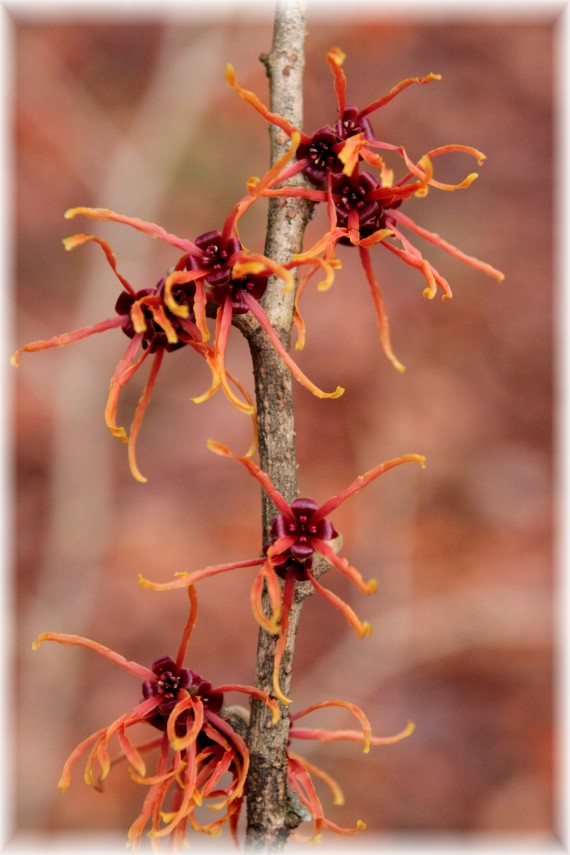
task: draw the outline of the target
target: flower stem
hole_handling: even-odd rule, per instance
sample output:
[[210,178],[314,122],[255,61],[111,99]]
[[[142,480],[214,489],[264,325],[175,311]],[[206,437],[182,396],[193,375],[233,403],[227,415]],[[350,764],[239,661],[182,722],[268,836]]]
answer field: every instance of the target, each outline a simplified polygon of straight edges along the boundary
[[[301,821],[290,805],[287,796],[287,746],[289,727],[287,708],[280,704],[281,718],[271,727],[268,706],[253,699],[248,740],[251,761],[247,787],[248,822],[245,843],[249,850],[275,852],[282,850],[290,833]],[[297,471],[291,375],[261,327],[251,319],[242,329],[248,340],[252,358],[256,395],[260,465],[289,504],[297,495]],[[261,57],[267,71],[270,89],[270,108],[300,129],[302,121],[302,92],[306,14],[304,0],[277,0],[272,47],[270,53]],[[270,202],[265,254],[279,263],[288,263],[293,253],[301,251],[304,231],[311,215],[312,204],[303,199],[275,199]],[[293,290],[283,294],[283,282],[273,276],[262,301],[265,312],[285,348],[289,349],[297,281]],[[263,690],[272,692],[276,637],[260,629],[256,667],[256,685]],[[289,695],[293,650],[302,597],[297,596],[291,608],[288,637],[283,654],[280,684],[284,694]],[[288,149],[289,139],[280,128],[271,127],[271,163]],[[262,503],[263,542],[269,543],[271,522],[278,511],[267,496],[263,494]]]

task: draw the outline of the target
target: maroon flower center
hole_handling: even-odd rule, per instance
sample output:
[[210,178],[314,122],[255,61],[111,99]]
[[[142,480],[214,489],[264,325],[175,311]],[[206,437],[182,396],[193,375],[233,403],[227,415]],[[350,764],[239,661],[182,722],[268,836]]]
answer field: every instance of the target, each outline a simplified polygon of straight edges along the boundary
[[364,133],[365,138],[369,140],[373,140],[374,134],[371,124],[367,117],[361,117],[357,108],[353,106],[345,108],[342,116],[335,125],[335,131],[339,138],[344,140],[359,133]]
[[233,314],[244,314],[249,311],[249,307],[243,295],[245,291],[252,296],[255,300],[260,300],[265,292],[268,280],[267,276],[257,276],[253,275],[237,279],[233,279],[223,284],[213,286],[212,290],[214,301],[219,305],[223,305],[229,293],[232,301],[232,310]]
[[288,552],[296,562],[306,562],[313,554],[315,550],[315,541],[321,540],[325,541],[332,540],[338,534],[329,520],[317,517],[315,513],[318,508],[317,503],[310,499],[298,498],[289,505],[295,520],[288,518],[281,514],[277,515],[274,519],[271,530],[275,538],[295,536],[295,542],[289,547]]
[[297,523],[290,522],[288,526],[288,530],[289,534],[296,534],[299,541],[304,542],[306,541],[308,536],[317,536],[317,528],[316,524],[310,522],[310,518],[305,514],[300,514],[297,518]]
[[304,171],[309,180],[316,184],[324,184],[328,172],[337,173],[342,171],[343,166],[336,154],[335,147],[339,142],[338,135],[328,126],[316,131],[308,141],[299,145],[296,156],[298,160],[305,159],[309,161]]
[[[142,301],[140,305],[146,324],[142,342],[142,348],[155,352],[159,347],[170,351],[175,350],[185,345],[185,332],[178,317],[171,312],[164,302],[164,292],[165,278],[162,278],[154,288],[138,290],[135,295],[123,291],[116,300],[115,311],[124,318],[121,328],[130,339],[137,335],[132,321],[131,312],[132,307],[135,302]],[[193,318],[193,305],[196,286],[192,283],[174,285],[172,292],[173,297],[178,305],[187,305],[190,310],[190,318]],[[151,308],[161,308],[178,335],[183,336],[176,343],[168,341],[166,334],[161,326],[155,319]]]
[[[143,681],[142,690],[144,699],[156,698],[160,701],[155,709],[147,719],[148,723],[162,731],[166,730],[168,719],[176,705],[185,696],[184,692],[193,697],[199,697],[205,708],[214,713],[220,712],[223,704],[223,693],[213,692],[211,683],[205,680],[201,676],[186,668],[179,668],[171,657],[166,656],[156,660],[151,667],[156,679]],[[179,717],[176,724],[176,733],[180,736],[184,735],[190,720],[188,712],[183,712]]]
[[216,244],[212,244],[205,249],[202,261],[203,267],[210,269],[219,269],[225,266],[229,257],[227,251],[221,248]]
[[190,254],[186,262],[188,269],[209,271],[205,277],[207,284],[214,285],[227,284],[231,275],[232,257],[242,249],[239,239],[235,237],[224,239],[222,233],[216,229],[198,236],[195,240],[195,244],[199,249],[201,254],[198,258]]
[[181,685],[181,677],[171,671],[164,671],[155,683],[154,690],[155,694],[163,696],[166,699],[170,699],[175,698]]

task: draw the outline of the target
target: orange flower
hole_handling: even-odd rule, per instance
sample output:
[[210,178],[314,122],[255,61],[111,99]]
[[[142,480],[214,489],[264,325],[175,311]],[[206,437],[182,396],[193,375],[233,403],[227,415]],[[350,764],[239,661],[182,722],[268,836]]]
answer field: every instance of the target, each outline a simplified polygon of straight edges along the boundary
[[[315,553],[320,554],[364,594],[374,593],[378,585],[375,580],[366,582],[358,571],[336,553],[331,543],[338,535],[327,516],[345,501],[387,471],[403,463],[414,462],[424,466],[425,458],[417,454],[407,454],[380,464],[352,481],[342,492],[319,505],[311,499],[296,499],[289,505],[267,476],[251,459],[234,455],[226,446],[211,440],[208,444],[211,451],[240,462],[262,486],[279,511],[273,522],[271,543],[266,546],[264,556],[239,562],[210,566],[192,573],[179,573],[177,579],[164,583],[155,583],[139,575],[139,583],[144,587],[158,591],[172,590],[194,584],[203,579],[235,569],[260,567],[251,588],[250,599],[255,619],[267,632],[278,635],[273,678],[274,693],[283,704],[291,703],[279,687],[279,672],[287,638],[289,617],[296,581],[308,581],[323,598],[339,611],[360,637],[371,634],[371,625],[359,619],[349,605],[317,581],[312,572],[312,561]],[[265,614],[262,598],[265,583],[272,609],[271,618]],[[282,593],[279,578],[285,580]]]
[[[191,399],[198,403],[209,399],[220,386],[221,380],[214,348],[205,342],[196,322],[199,303],[199,293],[194,282],[174,282],[186,258],[177,264],[172,273],[160,279],[154,287],[136,291],[117,269],[115,256],[109,245],[100,238],[92,235],[77,234],[64,240],[65,249],[69,250],[91,241],[101,247],[109,264],[123,287],[115,306],[115,316],[87,327],[24,345],[11,359],[12,365],[19,366],[21,353],[38,351],[68,345],[98,333],[119,328],[130,340],[126,350],[111,378],[109,394],[105,409],[105,421],[112,434],[122,441],[128,443],[128,454],[131,471],[136,479],[142,482],[147,480],[141,473],[136,460],[136,445],[144,414],[148,406],[165,353],[189,346],[206,360],[212,374],[212,386],[204,393]],[[152,365],[145,387],[137,405],[129,431],[117,423],[120,393],[151,355]],[[253,409],[248,393],[233,375],[228,376]],[[170,289],[169,305],[166,299],[167,285]],[[178,308],[175,314],[171,308],[173,301]]]
[[[372,746],[393,744],[405,738],[413,732],[414,726],[411,722],[399,733],[390,737],[372,737],[370,722],[361,709],[352,703],[336,700],[311,705],[302,711],[290,715],[289,745],[295,739],[329,742],[342,740],[361,743],[366,754]],[[352,835],[366,828],[365,823],[360,820],[351,828],[342,827],[326,818],[315,784],[315,778],[324,783],[331,793],[334,805],[344,805],[344,795],[337,781],[318,767],[299,755],[291,751],[289,746],[287,753],[288,765],[288,781],[290,790],[296,794],[300,802],[314,821],[314,833],[308,838],[296,834],[295,838],[310,842],[319,841],[324,828],[342,835]],[[333,730],[298,727],[296,722],[313,711],[329,707],[338,707],[348,709],[359,722],[360,730],[342,729]]]
[[404,148],[375,139],[368,115],[384,106],[406,88],[414,84],[424,84],[440,79],[440,75],[430,74],[421,78],[409,78],[400,82],[387,94],[361,109],[346,105],[346,79],[342,70],[345,55],[339,48],[333,47],[328,51],[326,58],[332,73],[337,102],[338,116],[330,125],[320,128],[311,135],[304,133],[283,117],[270,111],[255,94],[239,85],[234,69],[229,63],[226,72],[226,80],[246,102],[250,104],[266,121],[278,127],[290,137],[299,134],[300,142],[297,152],[297,162],[287,169],[282,181],[302,171],[316,186],[325,184],[328,174],[346,171],[350,173],[360,158],[376,166],[383,166],[382,159],[371,149],[384,149],[397,151],[407,163],[412,164]]
[[[304,198],[317,203],[326,203],[329,216],[329,237],[334,231],[339,237],[328,241],[324,261],[331,264],[336,242],[358,247],[361,262],[373,301],[382,347],[387,357],[398,371],[405,370],[392,348],[389,322],[380,289],[374,275],[369,249],[378,242],[410,266],[419,270],[428,281],[423,295],[432,299],[440,287],[444,298],[451,297],[451,289],[447,281],[409,240],[402,229],[411,231],[460,260],[501,282],[505,276],[492,266],[465,253],[435,234],[418,225],[399,210],[401,202],[413,195],[426,196],[429,186],[448,191],[469,187],[478,175],[472,172],[455,185],[434,179],[432,161],[441,155],[456,152],[467,154],[482,163],[486,155],[472,147],[460,144],[445,145],[431,150],[414,163],[403,146],[376,139],[369,117],[411,85],[428,83],[441,78],[435,74],[404,79],[384,95],[362,108],[346,105],[346,80],[342,67],[346,55],[338,48],[332,47],[326,58],[332,73],[339,117],[333,123],[319,129],[311,136],[300,131],[284,118],[270,111],[255,94],[239,85],[233,67],[228,65],[226,79],[239,95],[269,122],[300,142],[296,149],[296,162],[284,169],[277,178],[267,183],[261,195],[272,197]],[[317,267],[313,266],[301,282],[296,295],[295,322],[298,333],[296,349],[302,349],[305,341],[305,327],[299,308],[300,297]],[[377,150],[393,152],[402,158],[408,171],[395,185],[391,174]],[[283,186],[275,187],[302,171],[317,188]],[[380,170],[380,180],[358,170],[361,162]],[[331,276],[318,286],[320,291],[328,288],[333,281]]]
[[[128,832],[128,843],[139,846],[145,827],[150,826],[149,835],[154,842],[169,836],[176,845],[182,844],[187,827],[209,834],[219,833],[226,821],[235,837],[249,763],[249,753],[244,741],[224,719],[224,693],[241,691],[264,702],[271,708],[274,723],[279,715],[278,705],[265,693],[255,687],[233,684],[214,686],[184,665],[188,643],[197,618],[198,604],[194,589],[189,586],[190,610],[176,658],[164,656],[156,660],[149,668],[132,661],[99,643],[80,636],[47,632],[40,635],[32,646],[36,650],[45,640],[90,649],[142,681],[142,699],[131,710],[83,740],[66,760],[58,785],[63,792],[70,786],[73,766],[89,749],[84,776],[86,782],[100,791],[112,767],[121,760],[127,761],[131,778],[148,789],[142,809]],[[136,724],[148,724],[162,734],[144,744],[134,745],[127,730]],[[205,824],[196,817],[196,808],[206,806],[219,813],[216,820]],[[158,749],[154,771],[148,771],[144,756]],[[115,736],[120,753],[117,759],[110,760],[109,745]],[[222,785],[221,778],[228,774],[230,780]]]

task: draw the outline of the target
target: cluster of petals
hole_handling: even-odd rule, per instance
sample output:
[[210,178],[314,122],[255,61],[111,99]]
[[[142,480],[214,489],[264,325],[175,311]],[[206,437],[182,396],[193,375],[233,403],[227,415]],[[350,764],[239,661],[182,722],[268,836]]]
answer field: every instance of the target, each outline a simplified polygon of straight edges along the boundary
[[[63,792],[69,788],[74,765],[87,754],[83,780],[101,792],[112,768],[123,762],[127,762],[130,778],[147,790],[141,811],[128,830],[128,844],[138,850],[146,832],[156,851],[165,840],[176,850],[185,847],[188,830],[216,836],[228,825],[237,846],[240,811],[247,792],[249,752],[243,739],[225,718],[224,695],[230,692],[244,693],[267,704],[274,724],[279,716],[278,704],[266,693],[255,687],[233,684],[215,686],[184,666],[189,640],[197,618],[198,607],[195,589],[189,586],[190,607],[176,659],[166,656],[160,657],[149,668],[126,658],[102,644],[80,636],[48,632],[41,634],[33,644],[34,650],[47,641],[88,649],[142,681],[140,701],[128,712],[86,738],[76,747],[65,762],[58,785]],[[340,786],[329,774],[292,749],[293,741],[317,740],[322,742],[349,741],[361,744],[366,754],[372,746],[393,744],[413,733],[414,725],[410,723],[399,733],[388,737],[373,737],[370,721],[357,705],[343,700],[331,700],[314,704],[290,715],[287,751],[287,774],[288,786],[315,825],[309,838],[297,833],[298,840],[318,841],[325,829],[343,835],[352,835],[366,827],[360,819],[354,827],[342,827],[327,818],[317,791],[319,782],[329,788],[334,806],[344,804],[344,796]],[[357,720],[359,729],[338,729],[308,728],[298,723],[306,716],[324,708],[347,709]],[[142,743],[131,739],[129,728],[146,724],[160,734]],[[214,817],[209,823],[203,820],[204,809],[212,810]],[[116,757],[110,759],[113,740],[119,749]],[[150,757],[154,757],[153,769],[149,769]]]
[[[191,573],[179,573],[174,580],[167,582],[154,582],[139,575],[139,581],[142,586],[157,591],[165,591],[192,586],[203,579],[232,570],[253,567],[259,568],[252,585],[250,599],[253,613],[260,626],[268,632],[278,636],[275,654],[273,684],[275,696],[284,704],[291,703],[280,688],[279,678],[281,663],[287,638],[289,617],[297,581],[309,582],[320,595],[341,613],[360,638],[371,633],[371,625],[359,619],[351,607],[336,594],[320,584],[311,570],[315,553],[321,556],[364,594],[372,594],[377,588],[376,580],[365,581],[357,569],[335,551],[333,544],[338,535],[328,516],[350,497],[396,466],[410,462],[424,466],[425,458],[418,454],[408,454],[386,461],[354,479],[343,491],[319,505],[313,499],[297,498],[290,505],[273,484],[267,474],[248,457],[235,455],[221,443],[210,441],[209,448],[216,453],[240,462],[261,485],[278,510],[272,525],[272,541],[265,547],[263,556],[238,562],[210,566]],[[271,607],[271,615],[266,614],[263,604],[264,587],[267,591]],[[283,580],[283,591],[279,580]]]
[[[420,226],[400,210],[401,203],[413,196],[425,197],[430,187],[451,191],[469,187],[478,174],[473,172],[457,184],[444,183],[433,177],[433,160],[441,155],[457,152],[469,155],[482,163],[486,156],[471,146],[452,144],[432,149],[416,162],[408,154],[404,147],[375,138],[369,116],[412,84],[425,84],[441,78],[435,74],[402,80],[385,95],[362,108],[346,104],[346,80],[342,67],[346,55],[338,48],[331,48],[326,59],[332,71],[339,119],[309,136],[266,107],[255,94],[239,85],[233,68],[228,66],[226,78],[242,98],[269,122],[279,127],[294,140],[298,139],[295,162],[282,172],[277,183],[282,183],[302,171],[315,187],[267,186],[262,193],[266,196],[304,198],[327,206],[329,225],[328,235],[338,235],[327,244],[326,257],[332,262],[336,243],[358,247],[360,259],[373,301],[381,344],[385,354],[397,370],[403,371],[404,367],[393,352],[388,318],[379,286],[373,272],[370,247],[379,243],[409,266],[420,271],[426,280],[424,296],[432,299],[440,288],[445,299],[453,296],[449,284],[405,234],[409,231],[500,282],[505,276],[489,264],[465,253],[436,234]],[[296,295],[295,323],[298,331],[296,349],[302,349],[305,341],[305,327],[299,308],[299,300],[307,283],[314,272],[314,267],[302,280]],[[407,172],[396,181],[377,150],[397,153],[404,162]],[[379,169],[379,179],[359,168],[363,161],[367,166]],[[328,279],[318,285],[324,291],[333,281]]]
[[[149,236],[165,242],[184,253],[171,270],[152,287],[136,290],[118,270],[115,254],[107,242],[94,235],[76,234],[63,241],[67,251],[89,242],[99,245],[122,288],[115,306],[115,315],[98,323],[47,339],[30,342],[15,352],[11,361],[17,366],[23,353],[64,346],[101,332],[118,328],[129,338],[129,343],[112,376],[105,412],[106,423],[113,435],[127,443],[131,470],[137,481],[146,481],[136,462],[136,444],[142,421],[165,353],[188,345],[206,360],[212,375],[211,385],[204,393],[191,399],[197,403],[206,401],[220,388],[235,407],[253,418],[255,437],[255,411],[250,395],[239,380],[226,368],[225,357],[228,337],[234,315],[250,312],[267,334],[271,343],[297,380],[319,398],[338,397],[345,391],[340,386],[331,392],[324,392],[307,377],[281,343],[260,302],[271,275],[283,280],[285,290],[292,287],[292,269],[304,266],[325,271],[325,281],[332,281],[334,264],[323,260],[322,253],[342,231],[338,230],[286,264],[279,264],[263,255],[243,249],[237,230],[238,220],[275,180],[293,154],[293,147],[260,179],[249,179],[247,193],[234,207],[225,221],[223,230],[206,232],[192,241],[167,232],[159,225],[102,208],[77,207],[66,211],[65,218],[84,216],[91,219],[125,224]],[[152,354],[153,362],[129,430],[117,423],[120,392]],[[210,332],[206,320],[209,307],[216,318],[214,343],[210,343]],[[248,453],[254,453],[255,438]]]
[[[83,740],[73,751],[65,763],[58,785],[63,792],[70,786],[72,770],[76,762],[87,753],[84,776],[85,782],[100,790],[112,767],[122,760],[128,763],[130,777],[148,790],[142,808],[128,832],[128,843],[138,848],[146,828],[155,848],[165,837],[179,849],[188,830],[216,835],[228,824],[235,840],[240,810],[244,798],[250,754],[243,739],[225,719],[223,705],[225,692],[241,692],[265,702],[271,710],[273,723],[279,716],[278,705],[266,693],[254,687],[235,684],[214,686],[183,665],[189,640],[197,615],[197,598],[193,588],[189,588],[190,610],[176,659],[165,656],[155,661],[150,668],[129,660],[99,643],[80,636],[47,632],[40,635],[33,644],[35,650],[44,640],[90,649],[142,681],[142,699],[129,711]],[[129,733],[130,727],[146,724],[161,734],[141,744],[135,744]],[[215,813],[211,823],[203,820],[198,808],[208,808]],[[120,754],[111,760],[110,743],[115,737]],[[154,768],[148,770],[149,756],[155,757]]]

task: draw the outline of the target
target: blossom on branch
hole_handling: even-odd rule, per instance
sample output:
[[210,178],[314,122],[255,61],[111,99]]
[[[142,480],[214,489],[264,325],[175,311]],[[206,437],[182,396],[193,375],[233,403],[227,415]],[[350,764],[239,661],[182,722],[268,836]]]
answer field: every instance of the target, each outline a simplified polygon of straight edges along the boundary
[[[409,78],[398,83],[390,92],[361,109],[346,105],[346,79],[342,70],[345,54],[335,46],[328,51],[326,58],[332,72],[337,102],[338,116],[331,124],[320,128],[311,135],[304,133],[283,117],[270,111],[255,94],[239,85],[233,66],[227,65],[226,80],[246,102],[250,104],[266,121],[280,128],[291,138],[297,133],[301,139],[296,155],[298,161],[288,169],[282,180],[302,172],[317,186],[325,184],[328,175],[345,171],[350,172],[358,159],[364,159],[372,165],[382,167],[384,162],[372,149],[384,149],[398,152],[408,163],[409,157],[403,148],[376,139],[368,116],[391,101],[397,94],[413,84],[424,84],[440,79],[440,75],[431,73],[423,77]],[[355,137],[359,138],[355,146],[351,141]]]
[[[210,566],[191,573],[179,573],[175,580],[163,583],[153,582],[139,575],[139,582],[143,587],[158,591],[172,590],[196,584],[200,580],[232,570],[250,567],[259,567],[251,589],[250,599],[254,616],[263,629],[277,636],[273,677],[274,693],[283,704],[291,703],[279,687],[279,673],[287,639],[289,616],[293,600],[296,581],[308,581],[319,594],[341,613],[360,638],[371,633],[371,625],[359,619],[350,606],[334,593],[321,585],[313,575],[312,564],[315,553],[320,555],[363,593],[371,595],[377,588],[376,580],[365,581],[359,572],[344,558],[337,554],[331,542],[339,536],[328,516],[349,498],[389,470],[403,463],[414,462],[424,466],[426,458],[418,454],[407,454],[378,465],[355,479],[341,492],[319,505],[313,499],[299,498],[289,504],[267,476],[251,459],[234,455],[227,447],[211,440],[208,445],[213,452],[240,462],[261,485],[278,510],[271,527],[272,541],[264,547],[264,556],[239,562]],[[271,616],[266,615],[263,605],[264,584],[267,590],[271,607]],[[284,583],[282,592],[279,577]]]
[[[161,278],[154,287],[136,290],[117,269],[115,253],[105,241],[93,235],[77,234],[63,240],[67,251],[91,241],[101,247],[111,268],[123,287],[115,305],[115,316],[83,328],[26,344],[12,356],[12,365],[19,365],[22,353],[39,351],[68,345],[92,335],[112,329],[121,329],[130,341],[111,378],[109,394],[105,409],[105,421],[112,434],[122,441],[128,443],[128,453],[131,472],[138,481],[145,482],[136,460],[136,444],[144,414],[148,406],[165,353],[189,346],[205,359],[212,373],[211,387],[204,393],[191,399],[197,403],[209,399],[220,385],[221,379],[214,348],[205,341],[196,321],[197,290],[193,282],[171,284],[179,270],[179,264],[169,276]],[[151,369],[128,431],[117,423],[120,394],[127,384],[143,365],[152,356]],[[241,383],[232,375],[231,380],[248,401],[252,401]],[[168,302],[166,298],[166,286],[170,281],[170,290]],[[172,311],[172,305],[177,305],[177,312]]]
[[[33,352],[66,345],[100,332],[119,327],[131,340],[111,379],[109,396],[105,410],[105,420],[113,435],[127,443],[131,470],[137,481],[146,482],[136,463],[136,443],[143,418],[165,353],[189,345],[206,360],[212,372],[212,381],[208,391],[192,399],[196,403],[206,401],[221,387],[229,401],[238,409],[254,418],[254,440],[247,454],[254,453],[256,442],[255,408],[251,397],[242,384],[226,367],[225,356],[228,337],[234,315],[250,313],[265,331],[273,346],[296,379],[314,394],[322,398],[337,398],[345,391],[340,385],[333,392],[324,392],[307,377],[283,346],[259,301],[265,292],[269,276],[275,275],[284,281],[284,288],[292,288],[292,269],[303,266],[324,271],[326,284],[333,281],[335,259],[324,260],[322,254],[343,232],[335,228],[313,247],[285,264],[278,264],[265,256],[243,249],[236,227],[240,218],[274,180],[294,153],[298,140],[294,140],[290,150],[261,178],[249,179],[247,193],[234,207],[226,219],[223,230],[206,232],[192,241],[167,232],[158,225],[103,208],[76,207],[65,213],[67,219],[80,215],[97,220],[125,224],[147,235],[165,242],[184,253],[167,275],[151,288],[136,290],[118,270],[114,252],[105,241],[94,235],[77,234],[64,240],[67,251],[90,241],[100,246],[113,272],[123,287],[115,306],[115,316],[87,327],[24,345],[12,356],[12,364],[18,366],[22,352]],[[151,354],[154,358],[148,380],[137,406],[129,431],[117,423],[120,392]],[[216,315],[215,343],[209,344],[210,332],[206,321],[208,305]]]
[[[325,259],[331,262],[336,242],[358,247],[361,262],[373,301],[382,347],[387,357],[399,372],[405,368],[395,355],[392,347],[389,322],[380,289],[373,272],[370,247],[378,242],[411,267],[420,270],[427,282],[423,295],[431,299],[441,288],[444,298],[451,297],[451,288],[445,279],[410,241],[404,231],[410,231],[462,261],[499,281],[505,278],[503,274],[490,265],[466,254],[434,233],[418,225],[399,210],[401,203],[412,195],[425,196],[430,186],[449,191],[466,188],[476,179],[478,173],[470,173],[459,183],[451,184],[435,179],[432,159],[453,152],[465,153],[482,163],[486,155],[471,146],[452,144],[432,149],[415,163],[403,147],[376,138],[368,117],[413,84],[424,84],[441,78],[435,74],[403,80],[385,95],[362,108],[346,104],[346,80],[342,67],[346,55],[334,46],[326,55],[332,73],[337,100],[338,118],[334,123],[319,129],[311,136],[303,133],[282,117],[270,111],[255,94],[239,85],[233,67],[228,65],[226,79],[239,95],[267,120],[293,138],[299,137],[300,143],[296,148],[297,161],[283,170],[279,176],[267,183],[261,195],[272,197],[302,198],[317,203],[326,203],[329,217],[329,235],[334,231],[339,237],[328,242]],[[302,280],[296,294],[295,323],[298,333],[296,349],[302,349],[305,341],[305,327],[299,308],[299,299],[316,268],[312,268]],[[407,173],[395,183],[378,150],[392,152],[400,156],[407,167]],[[316,187],[279,186],[302,171]],[[380,170],[379,178],[358,169],[361,162]],[[323,291],[333,282],[331,277],[317,287]]]
[[[271,709],[273,723],[279,716],[278,706],[266,693],[251,686],[232,684],[214,686],[184,665],[188,644],[197,617],[198,605],[194,588],[188,587],[190,607],[176,659],[166,656],[157,659],[149,668],[127,659],[99,643],[80,636],[48,632],[41,634],[32,645],[35,650],[45,641],[90,649],[142,681],[142,699],[129,711],[83,740],[74,750],[65,763],[58,785],[62,792],[69,788],[74,765],[88,751],[84,775],[86,783],[100,790],[112,767],[122,760],[128,762],[130,778],[148,789],[142,809],[128,832],[128,844],[138,846],[146,827],[153,844],[168,836],[176,847],[182,843],[187,827],[208,834],[218,834],[227,822],[235,838],[249,764],[249,753],[245,742],[224,718],[224,695],[228,692],[240,692],[263,701]],[[146,723],[162,734],[142,744],[134,744],[128,731],[132,726]],[[196,817],[196,808],[207,807],[216,812],[216,820],[205,824]],[[111,761],[108,745],[115,736],[120,755]],[[147,771],[147,755],[158,752],[153,771]]]

